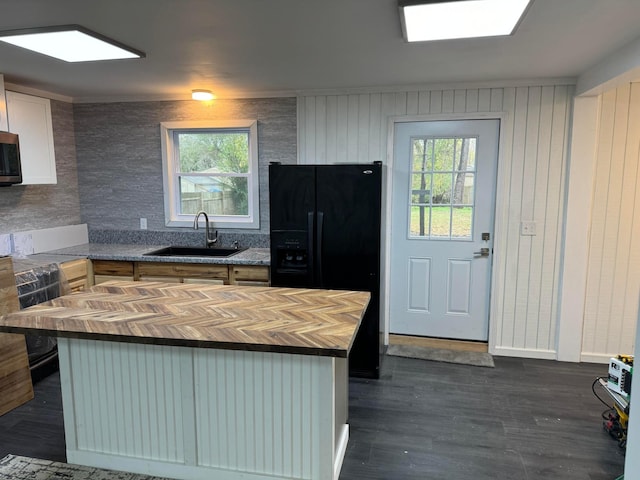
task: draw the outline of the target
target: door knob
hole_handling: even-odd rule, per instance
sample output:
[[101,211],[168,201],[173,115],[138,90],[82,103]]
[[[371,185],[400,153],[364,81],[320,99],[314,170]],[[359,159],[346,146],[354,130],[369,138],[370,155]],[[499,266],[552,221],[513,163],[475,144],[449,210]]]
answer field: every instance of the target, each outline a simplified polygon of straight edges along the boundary
[[479,252],[474,252],[474,257],[488,257],[490,252],[488,247],[482,247]]

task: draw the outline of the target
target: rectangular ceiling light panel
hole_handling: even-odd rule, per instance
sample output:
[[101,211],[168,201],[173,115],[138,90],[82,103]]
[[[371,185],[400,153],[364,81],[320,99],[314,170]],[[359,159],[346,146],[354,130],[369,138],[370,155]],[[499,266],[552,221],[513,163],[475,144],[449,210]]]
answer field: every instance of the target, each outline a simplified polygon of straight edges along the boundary
[[520,19],[526,10],[531,0],[424,0],[420,2],[413,0],[400,0],[399,6],[405,37],[409,42],[508,35],[512,34]]
[[36,28],[0,32],[0,41],[8,43],[68,62],[78,62],[136,58],[145,57],[144,53],[131,48],[79,26],[73,25],[69,26]]

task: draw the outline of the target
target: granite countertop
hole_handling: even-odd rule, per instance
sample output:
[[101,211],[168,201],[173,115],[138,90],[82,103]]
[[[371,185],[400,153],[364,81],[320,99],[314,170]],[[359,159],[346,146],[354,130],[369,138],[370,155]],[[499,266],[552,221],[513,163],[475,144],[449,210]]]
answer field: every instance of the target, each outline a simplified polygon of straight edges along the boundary
[[261,265],[268,266],[270,262],[270,250],[266,248],[250,248],[228,257],[197,257],[175,256],[145,256],[144,254],[170,245],[109,244],[97,243],[90,243],[29,256],[27,260],[32,261],[37,261],[37,257],[55,258],[59,261],[50,263],[59,263],[77,258],[88,258],[92,260],[137,261],[173,263],[192,263],[234,265]]
[[338,290],[304,289],[185,284],[153,282],[110,281],[93,287],[86,291],[62,297],[0,318],[0,331],[15,333],[45,333],[54,336],[193,347],[272,352],[339,357],[347,357],[370,298],[370,293]]

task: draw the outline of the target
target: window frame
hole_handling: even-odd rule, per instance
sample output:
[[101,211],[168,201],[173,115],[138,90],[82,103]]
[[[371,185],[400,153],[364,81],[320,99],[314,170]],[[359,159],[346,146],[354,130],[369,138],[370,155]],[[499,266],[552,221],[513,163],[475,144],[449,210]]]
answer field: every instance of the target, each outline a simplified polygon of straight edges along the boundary
[[220,228],[259,229],[260,214],[259,209],[259,175],[257,119],[237,119],[226,121],[186,121],[160,122],[163,171],[163,188],[165,208],[165,226],[170,227],[193,227],[195,214],[180,214],[179,177],[177,147],[174,142],[174,132],[183,130],[191,132],[202,131],[247,130],[249,137],[249,170],[247,175],[248,191],[248,207],[249,211],[247,215],[222,216],[207,213],[211,222]]

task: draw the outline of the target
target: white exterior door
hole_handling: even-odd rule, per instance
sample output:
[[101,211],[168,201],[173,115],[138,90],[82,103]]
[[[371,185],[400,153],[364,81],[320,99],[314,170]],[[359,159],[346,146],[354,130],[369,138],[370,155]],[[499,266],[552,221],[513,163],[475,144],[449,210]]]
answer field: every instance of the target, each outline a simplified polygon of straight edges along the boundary
[[489,306],[499,129],[499,120],[464,120],[397,123],[395,128],[392,196],[390,322],[390,333],[458,339],[486,341],[488,337]]

